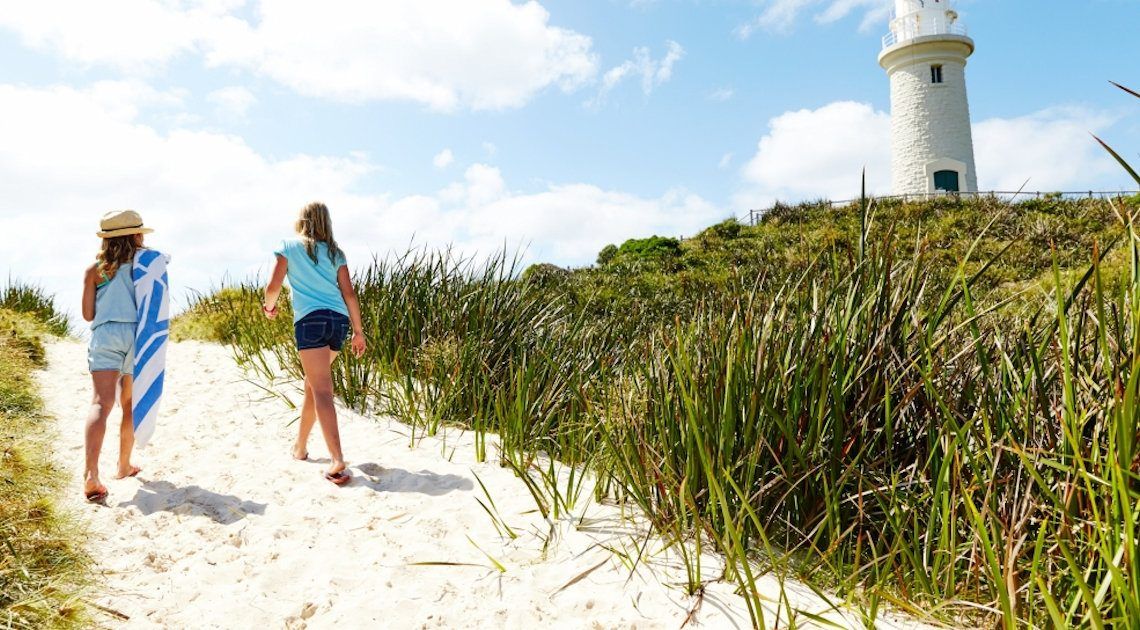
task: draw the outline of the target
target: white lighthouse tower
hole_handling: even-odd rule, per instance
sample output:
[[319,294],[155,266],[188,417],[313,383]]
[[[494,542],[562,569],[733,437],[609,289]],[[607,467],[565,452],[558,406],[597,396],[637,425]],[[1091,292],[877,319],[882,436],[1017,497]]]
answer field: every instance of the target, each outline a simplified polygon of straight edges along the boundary
[[895,0],[895,14],[878,60],[889,76],[891,89],[892,137],[892,185],[894,194],[930,194],[942,191],[977,191],[977,182],[965,78],[966,59],[975,51],[974,42],[967,34],[949,0]]

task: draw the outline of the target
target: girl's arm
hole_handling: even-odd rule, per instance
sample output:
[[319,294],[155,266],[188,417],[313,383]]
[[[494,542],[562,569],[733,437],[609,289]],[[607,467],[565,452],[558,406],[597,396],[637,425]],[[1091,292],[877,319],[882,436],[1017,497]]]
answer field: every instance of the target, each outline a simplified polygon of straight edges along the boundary
[[84,281],[84,286],[82,296],[82,315],[85,321],[93,321],[95,317],[95,305],[96,283],[98,275],[98,263],[91,265],[85,272]]
[[277,255],[275,266],[265,290],[265,297],[262,310],[269,319],[274,319],[277,314],[277,303],[287,271],[287,259],[281,255]]
[[362,321],[358,297],[355,292],[347,266],[341,265],[337,272],[338,285],[345,303],[349,311],[353,334],[351,342],[351,348],[354,354],[358,358],[362,356],[366,348],[366,343],[362,327]]

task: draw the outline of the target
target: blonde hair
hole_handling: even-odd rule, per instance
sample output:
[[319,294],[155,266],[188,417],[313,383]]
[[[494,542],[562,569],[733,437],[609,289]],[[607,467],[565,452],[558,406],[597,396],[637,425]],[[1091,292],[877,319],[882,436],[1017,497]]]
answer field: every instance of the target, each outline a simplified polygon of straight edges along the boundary
[[337,244],[334,238],[330,213],[326,205],[320,202],[312,202],[301,209],[299,217],[295,225],[296,232],[301,236],[307,253],[314,263],[318,262],[316,243],[326,243],[330,260],[335,265],[337,260],[342,256],[342,251]]
[[139,247],[136,241],[138,237],[137,233],[102,239],[101,248],[96,257],[98,268],[101,274],[107,278],[114,276],[122,264],[131,264]]

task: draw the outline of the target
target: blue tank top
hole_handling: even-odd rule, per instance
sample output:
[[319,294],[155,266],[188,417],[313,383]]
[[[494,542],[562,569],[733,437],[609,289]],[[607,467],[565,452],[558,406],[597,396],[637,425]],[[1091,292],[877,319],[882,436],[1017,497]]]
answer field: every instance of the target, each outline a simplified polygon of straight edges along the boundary
[[94,329],[104,323],[115,322],[133,323],[137,322],[137,313],[132,275],[132,262],[121,264],[114,276],[98,285],[96,289],[95,306],[95,316],[90,328]]
[[339,288],[337,277],[340,267],[346,265],[345,256],[341,255],[334,260],[329,257],[327,245],[321,241],[315,244],[317,258],[315,262],[309,257],[303,241],[296,239],[284,240],[274,254],[283,257],[288,261],[287,277],[292,289],[292,303],[295,322],[300,321],[304,316],[317,310],[328,309],[349,316],[348,310]]

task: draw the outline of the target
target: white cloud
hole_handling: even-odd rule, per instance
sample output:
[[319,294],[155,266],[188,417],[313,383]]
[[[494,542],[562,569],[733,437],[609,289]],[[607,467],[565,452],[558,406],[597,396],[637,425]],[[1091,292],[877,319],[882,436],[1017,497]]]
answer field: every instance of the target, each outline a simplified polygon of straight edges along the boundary
[[722,157],[718,164],[718,168],[722,169],[722,170],[727,168],[731,165],[734,155],[732,152],[726,152]]
[[862,169],[866,167],[869,192],[888,193],[890,186],[889,114],[875,111],[869,104],[846,102],[834,102],[818,109],[788,112],[769,120],[769,133],[759,140],[757,153],[742,169],[744,188],[736,198],[739,205],[754,208],[768,207],[776,200],[791,201],[822,198],[849,199],[859,195]]
[[1080,107],[1054,107],[1016,118],[992,118],[974,124],[975,152],[980,188],[986,190],[1017,191],[1024,185],[1029,191],[1076,190],[1104,187],[1109,190],[1120,189],[1126,182],[1122,170],[1091,137],[1089,133],[1099,133],[1116,122],[1117,117]]
[[180,55],[201,54],[210,65],[236,66],[270,78],[304,95],[350,102],[385,100],[414,101],[443,112],[460,109],[495,110],[522,106],[546,88],[557,87],[569,92],[592,81],[598,66],[590,37],[549,24],[549,12],[535,0],[518,5],[509,0],[417,0],[413,2],[351,2],[317,3],[298,0],[259,1],[253,8],[259,19],[253,24],[242,17],[245,0],[126,0],[114,3],[93,3],[82,0],[63,0],[51,3],[18,3],[0,12],[0,27],[14,30],[27,45],[87,65],[111,66],[130,72],[154,71]]
[[476,163],[467,169],[463,179],[434,195],[409,196],[395,201],[380,213],[377,224],[405,236],[413,232],[422,240],[431,243],[455,242],[465,251],[489,252],[506,247],[530,246],[528,259],[570,264],[592,263],[601,247],[643,234],[690,235],[723,217],[724,211],[699,197],[681,190],[672,190],[657,198],[647,198],[580,183],[549,186],[546,190],[535,193],[520,193],[509,189],[498,168]]
[[[837,102],[815,109],[788,112],[769,120],[769,132],[759,141],[757,151],[741,171],[742,187],[733,200],[737,208],[766,208],[776,201],[797,201],[824,198],[843,200],[859,196],[862,169],[866,168],[868,193],[890,194],[890,115],[863,103]],[[1114,123],[1117,118],[1084,108],[1058,107],[1015,118],[992,118],[975,123],[973,135],[980,189],[987,190],[1017,191],[1028,180],[1026,191],[1083,190],[1094,189],[1117,190],[1128,187],[1123,173],[1089,136],[1089,132],[1100,132]]]
[[418,0],[413,2],[346,3],[266,2],[261,5],[261,21],[233,48],[225,41],[211,50],[210,59],[216,63],[233,63],[251,68],[307,95],[351,101],[394,99],[418,101],[438,110],[450,111],[465,105],[474,109],[501,109],[521,106],[543,89],[556,85],[569,92],[593,78],[597,68],[590,38],[573,31],[549,25],[549,13],[535,1],[519,5],[506,0]]
[[642,90],[645,95],[651,94],[654,88],[670,80],[672,76],[673,67],[685,54],[683,47],[675,41],[669,40],[666,43],[667,52],[661,60],[653,60],[648,49],[644,47],[634,48],[633,58],[607,71],[602,78],[602,85],[594,98],[587,102],[587,106],[600,106],[611,91],[628,78],[640,78]]
[[232,118],[241,119],[245,118],[250,108],[257,103],[257,97],[247,88],[240,86],[230,86],[210,92],[207,96],[207,101],[213,104],[218,114],[225,118]]
[[859,29],[864,32],[880,25],[885,32],[891,9],[891,0],[832,0],[815,17],[816,21],[822,23],[830,23],[838,21],[854,13],[862,12]]
[[707,98],[712,101],[717,102],[725,102],[733,98],[735,91],[732,87],[722,87],[710,92]]
[[411,241],[435,247],[451,243],[466,254],[530,245],[527,260],[572,264],[590,263],[605,244],[647,234],[690,234],[721,217],[723,211],[697,196],[678,190],[653,198],[602,189],[585,183],[552,184],[535,192],[511,191],[499,169],[479,163],[468,167],[460,180],[438,191],[398,198],[383,192],[361,192],[379,167],[362,154],[265,156],[234,135],[183,129],[161,132],[141,122],[139,107],[166,107],[171,96],[131,83],[102,83],[86,89],[0,86],[4,115],[0,117],[0,222],[0,273],[46,285],[72,313],[78,311],[80,271],[91,262],[98,246],[97,219],[108,209],[134,207],[157,232],[147,237],[150,244],[173,255],[172,280],[179,300],[188,286],[205,291],[224,277],[243,278],[266,268],[274,245],[289,234],[296,211],[306,202],[320,198],[332,207],[339,237],[351,260],[362,265],[373,254],[402,249]]
[[179,55],[194,51],[207,32],[231,32],[240,22],[228,12],[244,2],[208,1],[173,3],[154,0],[123,0],[111,3],[87,2],[83,0],[58,0],[51,2],[28,2],[8,3],[0,14],[0,27],[16,31],[25,45],[39,50],[52,51],[67,59],[86,65],[105,65],[131,72],[142,72],[155,69]]
[[449,148],[445,148],[433,157],[433,164],[436,168],[443,169],[454,163],[454,157],[452,152]]
[[497,154],[498,150],[497,145],[492,142],[486,141],[482,143],[482,147],[484,151],[488,157],[493,157]]
[[890,14],[891,0],[767,0],[761,13],[753,20],[738,27],[737,34],[746,39],[758,30],[785,32],[791,29],[801,14],[810,11],[815,11],[814,20],[820,23],[834,23],[854,13],[861,13],[860,30],[867,31],[880,24],[885,30],[887,20]]

